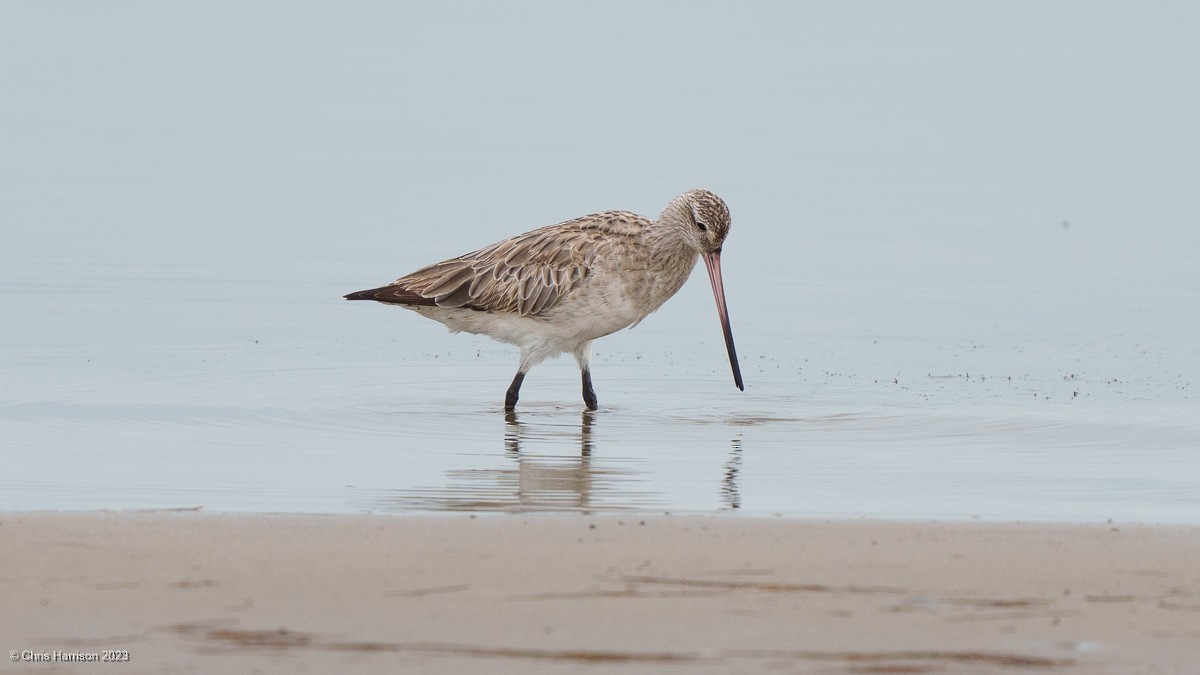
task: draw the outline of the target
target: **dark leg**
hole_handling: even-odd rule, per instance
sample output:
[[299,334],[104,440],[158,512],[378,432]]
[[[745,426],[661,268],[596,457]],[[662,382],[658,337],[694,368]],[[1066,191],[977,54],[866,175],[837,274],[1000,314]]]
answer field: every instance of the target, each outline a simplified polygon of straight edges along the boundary
[[588,410],[596,410],[598,407],[598,402],[593,387],[590,374],[590,369],[582,369],[582,391],[585,404]]
[[507,391],[505,399],[505,410],[510,412],[514,410],[519,397],[519,391],[526,373],[518,371],[512,381]]

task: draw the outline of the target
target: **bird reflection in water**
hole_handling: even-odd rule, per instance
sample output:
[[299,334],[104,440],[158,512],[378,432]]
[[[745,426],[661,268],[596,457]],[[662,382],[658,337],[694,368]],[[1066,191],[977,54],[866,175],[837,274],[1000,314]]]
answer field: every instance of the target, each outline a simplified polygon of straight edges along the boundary
[[537,458],[521,452],[523,428],[515,411],[510,410],[505,412],[505,451],[517,464],[516,478],[517,500],[520,507],[587,510],[591,507],[594,479],[591,458],[593,449],[592,430],[595,414],[589,410],[584,410],[581,415],[578,459],[566,463],[546,461],[551,458]]
[[740,489],[738,483],[738,477],[740,472],[742,460],[742,439],[740,435],[731,440],[732,447],[730,455],[724,467],[724,474],[721,485],[721,492],[722,510],[732,510],[739,509],[741,505]]
[[603,469],[593,464],[595,413],[585,409],[581,414],[576,453],[544,454],[548,446],[557,446],[559,440],[576,434],[564,433],[558,424],[523,424],[515,411],[506,411],[503,440],[504,456],[513,463],[503,468],[462,469],[447,471],[448,485],[442,488],[404,488],[391,490],[377,507],[389,510],[490,511],[515,512],[553,511],[591,512],[662,507],[662,499],[656,494],[628,489],[640,471],[624,467],[614,467],[622,458],[606,457]]

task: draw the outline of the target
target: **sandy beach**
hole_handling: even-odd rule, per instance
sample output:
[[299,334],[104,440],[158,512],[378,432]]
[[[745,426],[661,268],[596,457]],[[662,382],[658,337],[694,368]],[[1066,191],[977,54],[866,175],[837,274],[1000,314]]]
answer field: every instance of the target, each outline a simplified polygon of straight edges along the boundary
[[[643,672],[982,673],[1196,673],[1200,666],[1200,530],[1192,527],[960,522],[817,521],[719,516],[626,515],[354,516],[225,515],[160,513],[11,513],[0,516],[0,634],[12,657],[2,672],[447,672]],[[111,664],[62,661],[95,657],[122,660]]]

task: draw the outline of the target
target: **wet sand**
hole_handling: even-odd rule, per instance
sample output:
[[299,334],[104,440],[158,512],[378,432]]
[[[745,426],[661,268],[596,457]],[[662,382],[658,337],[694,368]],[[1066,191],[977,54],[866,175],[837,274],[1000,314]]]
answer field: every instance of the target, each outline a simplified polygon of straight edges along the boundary
[[[0,632],[8,649],[48,658],[58,653],[129,656],[111,672],[575,672],[670,672],[959,673],[1194,673],[1200,652],[1200,529],[1194,527],[960,522],[813,521],[772,518],[655,515],[555,516],[496,515],[388,516],[225,515],[158,513],[11,513],[0,516]],[[96,663],[37,664],[9,661],[2,672],[95,672]]]

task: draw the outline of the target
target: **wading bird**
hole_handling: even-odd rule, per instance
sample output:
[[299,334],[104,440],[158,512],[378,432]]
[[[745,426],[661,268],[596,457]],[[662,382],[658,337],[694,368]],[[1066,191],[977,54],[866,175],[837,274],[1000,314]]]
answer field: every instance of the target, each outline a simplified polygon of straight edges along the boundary
[[710,191],[695,189],[672,200],[656,221],[624,210],[601,212],[527,232],[468,254],[424,267],[387,285],[346,295],[348,300],[371,300],[401,306],[446,325],[451,331],[486,335],[521,348],[520,364],[505,397],[505,410],[514,410],[524,377],[533,366],[552,356],[572,352],[581,369],[583,399],[589,411],[598,408],[590,373],[592,341],[638,323],[680,290],[700,257],[704,260],[710,278],[736,387],[744,390],[727,312],[719,257],[730,226],[730,213],[722,200]]

